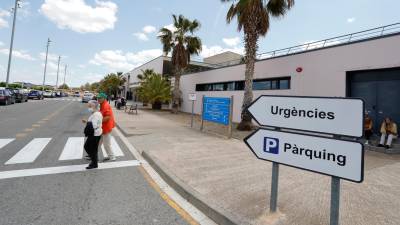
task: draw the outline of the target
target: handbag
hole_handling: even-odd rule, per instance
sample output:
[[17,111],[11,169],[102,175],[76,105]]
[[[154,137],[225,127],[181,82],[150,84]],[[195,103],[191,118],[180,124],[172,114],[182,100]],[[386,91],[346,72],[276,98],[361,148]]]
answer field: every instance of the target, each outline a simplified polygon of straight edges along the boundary
[[87,122],[85,127],[84,130],[85,137],[92,136],[94,136],[94,131],[95,133],[94,128],[92,122]]

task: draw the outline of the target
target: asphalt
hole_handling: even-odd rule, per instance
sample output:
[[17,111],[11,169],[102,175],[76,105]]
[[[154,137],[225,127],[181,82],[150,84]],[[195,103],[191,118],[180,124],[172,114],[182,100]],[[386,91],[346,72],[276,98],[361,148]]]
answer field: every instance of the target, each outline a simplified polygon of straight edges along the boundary
[[[38,224],[42,225],[51,224],[59,225],[70,224],[188,224],[183,218],[161,198],[158,192],[152,188],[140,171],[140,165],[127,167],[56,174],[51,174],[16,178],[0,179],[0,224],[5,225]],[[0,172],[45,168],[87,164],[84,159],[60,161],[58,159],[69,137],[82,137],[83,125],[80,120],[88,116],[85,105],[72,98],[59,100],[30,101],[26,103],[4,106],[0,106],[0,139],[9,138],[15,138],[15,140],[0,149]],[[50,142],[33,163],[6,165],[4,164],[34,138],[51,138]],[[127,161],[135,159],[115,133],[114,138],[125,154],[116,161]]]

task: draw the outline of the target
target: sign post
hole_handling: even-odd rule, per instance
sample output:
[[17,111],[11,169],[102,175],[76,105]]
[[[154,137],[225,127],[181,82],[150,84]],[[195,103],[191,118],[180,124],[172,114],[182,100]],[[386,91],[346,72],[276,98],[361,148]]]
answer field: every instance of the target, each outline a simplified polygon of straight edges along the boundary
[[203,96],[202,107],[202,116],[201,114],[202,119],[201,128],[199,129],[203,130],[204,126],[204,121],[207,121],[216,123],[221,124],[227,127],[228,129],[228,137],[230,138],[232,135],[232,126],[233,96],[229,98],[223,97],[209,97]]
[[330,216],[330,225],[339,225],[339,220],[340,192],[340,178],[334,177],[332,177],[331,180],[331,197]]
[[360,142],[343,140],[340,136],[359,137],[363,136],[364,103],[361,99],[339,98],[307,97],[279,96],[259,96],[247,109],[255,120],[262,126],[274,127],[275,130],[260,128],[245,138],[245,142],[258,159],[272,161],[272,171],[270,209],[272,213],[277,211],[279,164],[285,165],[331,176],[331,192],[330,225],[339,225],[340,179],[361,183],[364,176],[364,147]]
[[277,211],[277,204],[278,194],[279,168],[279,164],[275,162],[273,162],[272,165],[272,171],[271,188],[270,207],[270,212],[273,213]]
[[196,94],[194,93],[190,93],[189,95],[189,99],[192,103],[191,114],[191,128],[193,128],[194,114],[194,104],[197,98]]

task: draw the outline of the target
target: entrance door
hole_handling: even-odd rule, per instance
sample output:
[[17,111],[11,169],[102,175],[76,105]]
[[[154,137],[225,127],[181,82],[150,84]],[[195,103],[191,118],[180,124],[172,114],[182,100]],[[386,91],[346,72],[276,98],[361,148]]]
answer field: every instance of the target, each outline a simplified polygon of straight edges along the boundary
[[397,69],[362,71],[353,72],[349,73],[349,96],[361,98],[365,101],[365,106],[366,110],[374,121],[374,129],[375,133],[379,133],[380,125],[385,117],[390,117],[398,124],[400,124],[400,68]]

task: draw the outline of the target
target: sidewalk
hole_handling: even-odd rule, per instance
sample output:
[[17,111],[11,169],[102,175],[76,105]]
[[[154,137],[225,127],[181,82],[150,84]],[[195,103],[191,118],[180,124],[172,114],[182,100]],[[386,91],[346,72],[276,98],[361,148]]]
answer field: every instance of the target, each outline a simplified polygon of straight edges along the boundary
[[[219,224],[265,224],[306,225],[329,224],[330,184],[329,177],[280,165],[278,207],[281,212],[276,215],[268,215],[271,172],[271,163],[259,160],[255,157],[242,141],[237,139],[227,139],[220,136],[201,132],[197,129],[191,129],[187,118],[182,122],[176,122],[168,112],[153,112],[146,110],[140,110],[138,115],[130,114],[115,110],[115,114],[118,125],[128,139],[171,186],[190,202]],[[400,224],[400,155],[390,155],[367,151],[365,158],[365,179],[362,185],[345,181],[341,181],[340,225],[355,225]]]

